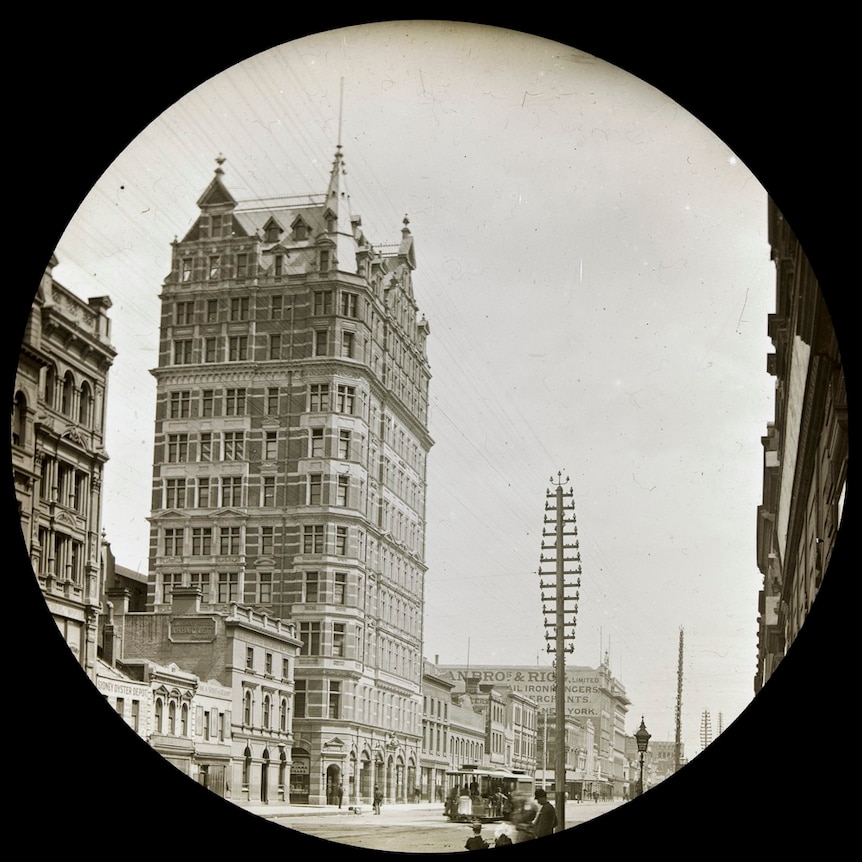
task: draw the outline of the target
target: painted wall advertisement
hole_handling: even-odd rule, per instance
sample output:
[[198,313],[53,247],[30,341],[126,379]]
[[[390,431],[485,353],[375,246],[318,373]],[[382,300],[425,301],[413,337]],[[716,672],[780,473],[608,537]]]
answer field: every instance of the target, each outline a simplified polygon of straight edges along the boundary
[[[456,679],[511,688],[533,700],[540,709],[553,709],[556,702],[554,669],[537,667],[461,666],[440,666],[439,670],[449,673]],[[567,714],[575,718],[601,719],[604,687],[600,673],[594,668],[575,667],[566,669],[565,704]]]

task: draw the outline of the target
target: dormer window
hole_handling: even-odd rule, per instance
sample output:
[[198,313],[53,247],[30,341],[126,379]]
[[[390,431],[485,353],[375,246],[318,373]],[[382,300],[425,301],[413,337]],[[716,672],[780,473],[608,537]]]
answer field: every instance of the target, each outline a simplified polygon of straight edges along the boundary
[[306,224],[303,221],[299,220],[293,224],[293,241],[305,241],[308,237],[308,229]]
[[319,272],[328,272],[330,268],[330,260],[331,258],[329,250],[321,250],[319,254]]
[[281,229],[277,222],[270,220],[266,225],[264,230],[265,232],[265,241],[269,243],[278,242],[281,233]]

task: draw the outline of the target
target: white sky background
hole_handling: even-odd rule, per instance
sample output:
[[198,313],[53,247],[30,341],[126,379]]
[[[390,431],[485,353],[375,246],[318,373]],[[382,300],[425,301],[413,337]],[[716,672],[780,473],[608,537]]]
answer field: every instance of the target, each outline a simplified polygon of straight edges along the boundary
[[627,73],[565,45],[481,25],[416,22],[366,25],[313,36],[258,54],[199,87],[154,121],[99,179],[59,242],[56,279],[83,297],[109,294],[117,357],[110,375],[103,525],[120,564],[146,572],[155,397],[160,287],[170,268],[170,243],[192,225],[219,153],[225,154],[225,183],[237,199],[325,191],[337,140],[343,78],[341,134],[353,210],[373,244],[398,241],[405,213],[416,242],[415,294],[430,325],[431,394],[425,625],[425,656],[446,663],[547,664],[538,575],[546,489],[559,470],[574,492],[583,570],[575,652],[566,663],[595,666],[605,650],[632,703],[626,730],[635,731],[642,715],[655,739],[674,739],[679,629],[685,628],[683,739],[688,757],[698,752],[701,711],[727,726],[753,698],[757,624],[756,511],[762,491],[762,436],[773,416],[773,380],[766,374],[767,318],[774,305],[774,270],[767,245],[766,191],[720,140],[676,103]]

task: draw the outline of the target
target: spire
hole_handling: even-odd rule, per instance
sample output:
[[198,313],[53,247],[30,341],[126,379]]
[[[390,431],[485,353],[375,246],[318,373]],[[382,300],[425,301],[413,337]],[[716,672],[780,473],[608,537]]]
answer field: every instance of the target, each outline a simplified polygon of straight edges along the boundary
[[411,271],[416,269],[416,263],[414,243],[413,237],[409,228],[409,219],[406,213],[402,221],[403,226],[401,231],[402,237],[399,248],[399,260],[407,265]]
[[327,192],[327,205],[336,207],[338,202],[342,197],[346,197],[346,190],[341,187],[345,185],[343,177],[346,177],[346,169],[342,152],[342,145],[339,143],[336,148],[336,152],[333,160]]
[[335,245],[335,255],[338,270],[353,273],[357,273],[356,246],[350,208],[350,199],[346,189],[346,170],[340,142],[337,146],[330,176],[325,205],[326,216],[330,226],[328,233]]

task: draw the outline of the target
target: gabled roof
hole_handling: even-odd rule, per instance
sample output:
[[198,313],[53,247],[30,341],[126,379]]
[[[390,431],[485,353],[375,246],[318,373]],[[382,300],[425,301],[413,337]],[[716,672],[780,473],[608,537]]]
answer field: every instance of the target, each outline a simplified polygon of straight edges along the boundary
[[207,188],[198,200],[197,205],[202,209],[217,207],[226,207],[231,208],[236,205],[236,201],[228,191],[224,185],[221,178],[224,173],[221,166],[225,159],[221,155],[216,159],[218,166],[215,171],[215,176]]

